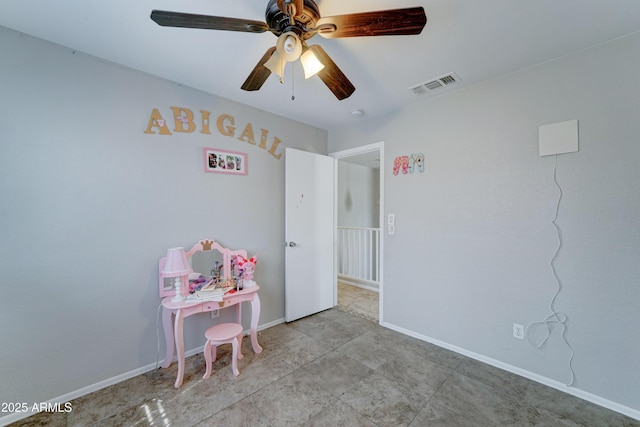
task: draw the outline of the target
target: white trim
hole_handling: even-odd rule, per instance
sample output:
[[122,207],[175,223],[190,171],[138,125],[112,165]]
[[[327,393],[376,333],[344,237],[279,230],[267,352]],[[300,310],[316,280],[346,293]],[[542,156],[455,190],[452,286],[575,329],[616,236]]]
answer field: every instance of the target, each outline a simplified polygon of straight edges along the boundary
[[640,411],[623,405],[574,387],[569,387],[565,384],[540,375],[503,362],[472,352],[460,347],[426,336],[417,333],[389,323],[380,324],[381,325],[395,331],[455,352],[490,365],[504,370],[574,396],[629,417],[640,421]]
[[[378,142],[362,146],[353,148],[339,151],[330,153],[328,155],[337,159],[343,159],[341,158],[351,157],[356,155],[368,153],[380,150],[382,150],[384,146],[384,142]],[[381,160],[381,168],[382,166],[382,157]]]
[[[160,365],[156,362],[112,377],[49,400],[45,403],[57,404],[58,403],[62,404],[94,392],[140,375],[154,370]],[[0,418],[0,426],[6,426],[20,420],[36,414],[38,412],[16,412]],[[264,324],[258,326],[258,331],[264,330],[285,322],[284,317],[271,322]],[[203,351],[204,346],[200,346],[185,352],[185,358],[190,357]],[[247,336],[250,332],[250,328],[242,332]],[[172,363],[177,362],[177,356],[175,356]]]
[[[340,151],[329,153],[329,156],[339,159],[345,158],[361,154],[369,153],[375,151],[379,151],[380,155],[380,171],[379,175],[380,195],[379,218],[379,227],[380,231],[379,238],[379,253],[380,257],[379,274],[379,324],[383,326],[384,316],[383,318],[384,290],[384,232],[385,228],[384,219],[384,207],[385,209],[384,197],[384,141],[379,142]],[[337,217],[337,202],[334,208]]]
[[385,187],[384,182],[384,173],[385,157],[384,142],[379,142],[380,158],[380,170],[379,174],[380,184],[380,196],[379,219],[379,229],[380,227],[379,242],[380,246],[379,251],[380,256],[379,273],[378,282],[379,280],[379,323],[382,324],[384,320],[383,313],[383,302],[384,260],[385,260],[384,253],[385,244],[384,246],[385,235],[384,231],[385,203],[384,191]]
[[368,282],[363,280],[361,281],[355,280],[351,277],[338,274],[338,282],[341,283],[375,292],[377,293],[379,291],[378,284],[374,282]]
[[338,269],[338,231],[337,227],[338,221],[338,160],[333,157],[333,165],[334,169],[333,178],[333,229],[333,278],[334,296],[333,307],[338,306],[338,279],[337,275]]
[[283,323],[285,322],[285,318],[284,317],[268,323],[267,323],[258,326],[258,331],[261,331]]

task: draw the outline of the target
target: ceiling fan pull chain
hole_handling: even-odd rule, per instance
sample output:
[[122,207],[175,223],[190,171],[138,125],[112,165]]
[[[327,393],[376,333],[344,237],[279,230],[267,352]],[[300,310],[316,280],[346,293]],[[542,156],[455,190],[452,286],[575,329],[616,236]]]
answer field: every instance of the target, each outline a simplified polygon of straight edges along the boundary
[[291,66],[291,70],[292,92],[291,101],[294,101],[295,99],[295,77],[294,79],[295,73],[295,65],[294,67],[295,61]]

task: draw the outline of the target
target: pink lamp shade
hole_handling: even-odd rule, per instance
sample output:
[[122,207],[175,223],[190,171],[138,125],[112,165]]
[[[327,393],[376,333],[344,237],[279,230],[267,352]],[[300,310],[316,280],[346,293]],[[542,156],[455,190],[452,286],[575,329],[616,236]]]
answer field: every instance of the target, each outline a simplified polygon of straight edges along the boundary
[[177,247],[168,249],[166,263],[161,273],[166,277],[181,277],[189,274],[193,271],[186,258],[186,254],[183,247]]

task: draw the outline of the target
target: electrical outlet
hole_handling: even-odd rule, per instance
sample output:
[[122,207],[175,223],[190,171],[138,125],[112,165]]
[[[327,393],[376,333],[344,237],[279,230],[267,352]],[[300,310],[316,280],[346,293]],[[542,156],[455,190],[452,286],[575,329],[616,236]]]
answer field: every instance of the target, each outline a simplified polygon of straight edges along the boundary
[[522,339],[524,338],[524,326],[519,324],[514,323],[513,326],[513,335],[515,338]]
[[219,317],[220,314],[219,310],[213,310],[211,313],[211,318],[215,318]]

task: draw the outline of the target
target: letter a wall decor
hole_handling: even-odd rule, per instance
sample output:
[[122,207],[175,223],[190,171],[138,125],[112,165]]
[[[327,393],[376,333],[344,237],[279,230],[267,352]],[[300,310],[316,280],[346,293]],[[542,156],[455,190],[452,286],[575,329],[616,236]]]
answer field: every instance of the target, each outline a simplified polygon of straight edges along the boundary
[[415,172],[423,173],[424,171],[425,157],[423,153],[413,153],[415,154],[408,155],[398,156],[394,159],[392,172],[394,176],[399,175],[401,171],[403,174],[412,174]]

